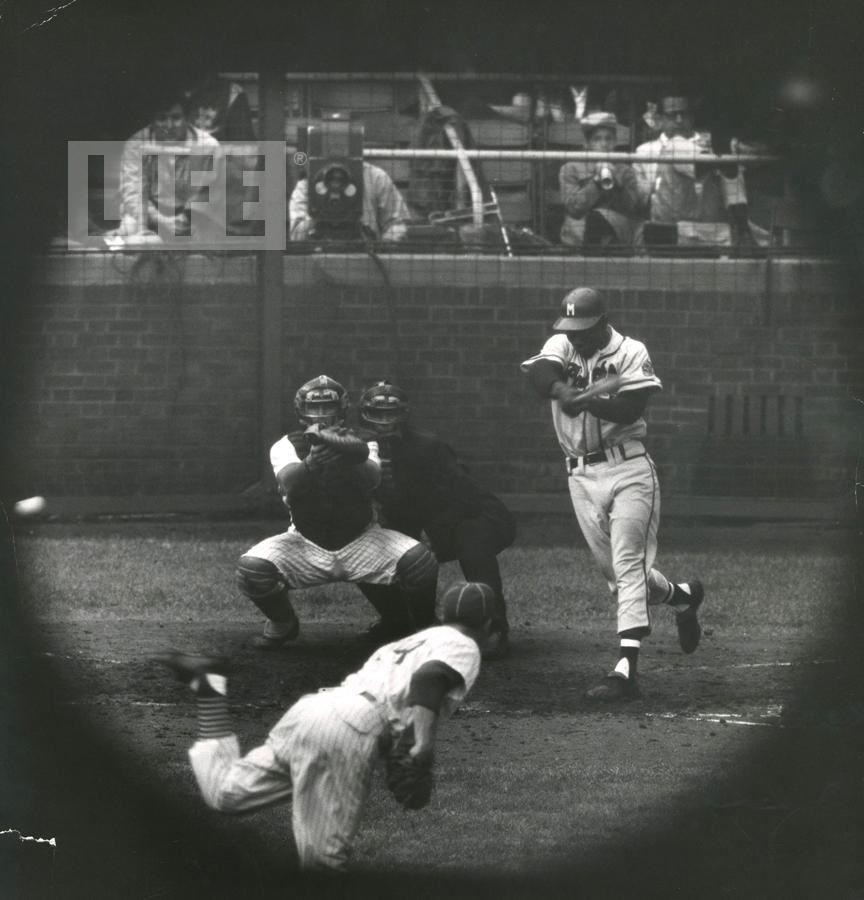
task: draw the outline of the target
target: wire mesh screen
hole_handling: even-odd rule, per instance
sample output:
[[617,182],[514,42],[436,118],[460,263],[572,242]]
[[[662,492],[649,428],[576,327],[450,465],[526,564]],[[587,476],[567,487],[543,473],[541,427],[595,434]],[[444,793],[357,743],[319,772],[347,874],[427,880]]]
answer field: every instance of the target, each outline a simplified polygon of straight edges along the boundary
[[[862,371],[857,346],[861,314],[854,300],[854,271],[827,250],[837,244],[818,207],[804,202],[783,158],[763,136],[713,132],[695,100],[661,79],[561,78],[416,74],[290,74],[271,97],[252,74],[227,73],[219,103],[192,92],[186,114],[193,127],[225,145],[227,195],[271,163],[262,146],[279,128],[278,159],[284,158],[284,197],[268,197],[285,230],[282,244],[259,242],[252,251],[165,247],[144,221],[138,223],[148,240],[122,228],[99,228],[107,197],[122,189],[120,169],[90,169],[87,248],[53,256],[44,277],[59,304],[64,293],[87,298],[77,309],[79,336],[67,347],[68,366],[40,383],[22,407],[50,430],[64,415],[62,385],[88,357],[90,333],[126,320],[134,340],[92,364],[104,435],[80,440],[81,491],[212,489],[201,460],[220,469],[219,490],[236,490],[253,482],[268,440],[293,427],[293,391],[322,372],[342,382],[355,400],[366,385],[386,377],[407,390],[420,425],[449,436],[477,475],[501,494],[522,498],[560,492],[562,461],[545,402],[533,395],[519,366],[543,347],[567,290],[586,284],[604,292],[612,327],[645,343],[665,389],[651,401],[648,439],[671,497],[767,497],[841,502],[851,490]],[[264,238],[273,220],[247,216],[235,193],[223,218],[226,240]],[[147,474],[131,479],[103,463],[137,435],[149,444]],[[33,347],[63,331],[51,301]],[[171,425],[146,426],[148,410],[170,416]],[[88,482],[92,459],[99,459],[99,476]]]

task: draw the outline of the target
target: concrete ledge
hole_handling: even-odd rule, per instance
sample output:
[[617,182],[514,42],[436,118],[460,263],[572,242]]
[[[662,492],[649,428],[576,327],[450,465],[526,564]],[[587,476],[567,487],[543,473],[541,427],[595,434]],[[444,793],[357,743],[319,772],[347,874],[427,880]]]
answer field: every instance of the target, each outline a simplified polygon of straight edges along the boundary
[[[237,515],[272,514],[276,496],[254,488],[239,494],[195,495],[161,495],[118,497],[108,496],[47,498],[47,510],[37,518],[73,519],[106,516],[131,517],[183,515]],[[694,497],[674,496],[663,500],[662,511],[663,518],[713,519],[771,521],[820,521],[852,525],[855,520],[855,511],[849,499],[829,501],[775,498],[715,497]],[[501,494],[501,498],[514,513],[561,515],[572,515],[569,497],[564,491],[547,494]]]
[[[831,259],[778,257],[754,259],[671,257],[585,257],[574,255],[507,256],[488,254],[457,254],[418,252],[382,253],[377,254],[390,285],[401,288],[431,283],[443,287],[479,288],[496,286],[565,289],[583,281],[606,289],[727,292],[760,297],[770,288],[771,294],[798,293],[804,285],[808,294],[848,291],[841,264]],[[90,251],[47,252],[34,271],[34,283],[50,285],[103,285],[127,283],[138,254]],[[384,274],[366,253],[309,253],[286,253],[283,258],[284,285],[382,286]],[[253,284],[256,277],[256,256],[239,253],[204,255],[184,252],[178,256],[183,276],[190,284]],[[142,253],[160,253],[151,249]]]

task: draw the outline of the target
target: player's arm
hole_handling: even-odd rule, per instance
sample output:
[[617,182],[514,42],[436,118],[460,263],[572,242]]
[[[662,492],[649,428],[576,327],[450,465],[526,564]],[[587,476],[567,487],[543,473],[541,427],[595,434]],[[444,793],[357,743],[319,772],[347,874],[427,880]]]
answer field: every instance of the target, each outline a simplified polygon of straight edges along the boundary
[[585,168],[576,163],[565,163],[559,171],[559,181],[560,193],[566,213],[576,219],[584,218],[589,211],[594,208],[603,196],[603,192],[593,177],[584,177]]
[[144,189],[143,157],[142,152],[143,141],[132,137],[124,145],[120,166],[119,192],[121,215],[121,225],[119,230],[123,234],[134,234],[147,229],[147,223],[144,219],[143,193]]
[[620,424],[631,424],[641,417],[647,405],[649,397],[653,390],[649,388],[644,388],[624,392],[610,397],[597,397],[587,402],[583,408],[598,418]]
[[530,384],[540,397],[557,400],[561,407],[562,411],[569,415],[575,415],[585,410],[585,405],[579,402],[580,391],[572,385],[568,385],[565,380],[565,371],[563,363],[549,358],[540,358],[533,362],[527,371]]
[[413,675],[410,684],[407,700],[415,735],[415,742],[409,754],[415,759],[426,760],[430,759],[433,753],[440,709],[447,695],[453,690],[464,684],[464,678],[454,669],[441,661],[433,660],[423,664]]

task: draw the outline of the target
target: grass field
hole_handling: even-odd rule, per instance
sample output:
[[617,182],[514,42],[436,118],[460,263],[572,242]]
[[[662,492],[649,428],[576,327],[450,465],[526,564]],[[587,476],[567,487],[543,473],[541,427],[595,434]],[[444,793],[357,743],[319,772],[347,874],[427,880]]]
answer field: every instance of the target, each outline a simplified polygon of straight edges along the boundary
[[[739,858],[711,852],[700,863],[730,877],[741,858],[751,858],[757,849],[737,815],[777,807],[776,820],[814,804],[825,786],[814,772],[783,782],[780,769],[742,785],[741,776],[773,750],[779,733],[807,734],[808,723],[825,721],[809,697],[811,681],[844,677],[838,644],[854,589],[851,533],[810,526],[667,526],[661,530],[658,567],[676,580],[698,575],[706,585],[703,646],[689,658],[679,652],[672,616],[661,608],[639,662],[644,698],[619,709],[594,709],[581,694],[615,662],[614,608],[571,521],[558,518],[524,517],[516,544],[501,556],[515,646],[511,658],[486,665],[466,706],[441,730],[438,790],[430,808],[409,816],[397,808],[380,783],[375,785],[357,844],[357,873],[478,875],[517,896],[537,896],[528,885],[563,866],[581,873],[608,864],[611,878],[622,850],[671,831],[682,844],[707,811]],[[261,740],[284,709],[303,692],[337,682],[360,664],[368,651],[353,639],[374,614],[354,587],[341,584],[297,593],[295,605],[304,627],[298,644],[283,652],[262,655],[248,647],[248,637],[261,626],[257,611],[238,597],[233,581],[234,561],[254,542],[282,527],[278,522],[176,522],[42,523],[17,532],[17,551],[23,604],[33,623],[34,650],[56,680],[58,700],[106,736],[117,752],[133,758],[142,778],[189,816],[264,866],[292,857],[289,808],[276,808],[237,820],[203,809],[184,755],[194,735],[194,712],[183,690],[144,662],[148,653],[169,645],[231,654],[241,666],[230,685],[238,733],[246,747]],[[460,577],[454,564],[442,566],[440,586]]]

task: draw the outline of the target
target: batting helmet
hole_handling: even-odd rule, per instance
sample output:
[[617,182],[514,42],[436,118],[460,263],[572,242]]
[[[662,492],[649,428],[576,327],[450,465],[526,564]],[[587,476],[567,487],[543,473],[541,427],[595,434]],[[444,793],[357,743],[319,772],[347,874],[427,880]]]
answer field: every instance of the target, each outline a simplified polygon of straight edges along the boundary
[[606,314],[605,303],[599,291],[589,287],[579,287],[569,292],[562,301],[560,317],[554,323],[553,330],[561,332],[582,331],[589,329],[599,321]]
[[442,599],[442,619],[443,623],[462,624],[475,628],[481,628],[485,622],[495,617],[496,599],[493,589],[487,584],[480,582],[463,582],[452,584],[445,592]]
[[326,375],[321,375],[309,381],[300,387],[295,394],[294,405],[297,417],[305,425],[319,424],[324,425],[340,424],[344,421],[348,405],[348,397],[346,389],[340,384]]
[[406,421],[410,413],[410,409],[406,393],[400,388],[386,381],[381,381],[365,389],[361,397],[359,409],[361,420],[373,430],[381,434],[387,434],[393,431],[399,423]]

